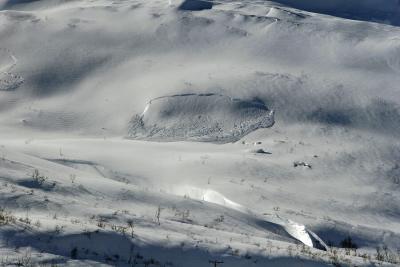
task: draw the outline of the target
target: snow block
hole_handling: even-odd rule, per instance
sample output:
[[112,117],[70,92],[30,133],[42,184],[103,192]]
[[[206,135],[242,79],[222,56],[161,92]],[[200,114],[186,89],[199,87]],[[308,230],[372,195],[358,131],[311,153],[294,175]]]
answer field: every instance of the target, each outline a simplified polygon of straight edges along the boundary
[[262,101],[256,100],[249,101],[231,98],[226,96],[215,94],[186,94],[182,95],[176,95],[157,98],[150,101],[141,115],[135,115],[131,121],[127,136],[134,139],[140,139],[160,141],[176,141],[183,140],[217,142],[223,143],[236,141],[251,132],[261,128],[267,128],[273,126],[274,122],[274,112],[268,109]]

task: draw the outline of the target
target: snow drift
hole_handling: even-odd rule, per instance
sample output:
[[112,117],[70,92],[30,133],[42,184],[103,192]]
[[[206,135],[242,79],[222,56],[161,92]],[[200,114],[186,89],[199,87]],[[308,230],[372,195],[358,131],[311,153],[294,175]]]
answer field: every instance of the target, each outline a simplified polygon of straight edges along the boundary
[[182,140],[221,142],[231,142],[236,141],[251,132],[260,128],[266,128],[271,127],[274,123],[274,112],[268,109],[263,102],[258,100],[248,101],[236,99],[232,99],[226,96],[214,94],[184,94],[157,98],[150,101],[141,115],[135,115],[131,122],[128,136],[135,139],[143,139],[167,141]]
[[249,209],[227,198],[219,192],[209,189],[204,189],[188,186],[174,187],[175,194],[184,196],[195,199],[212,203],[223,206],[227,208],[235,210],[248,215],[255,220],[259,218],[264,224],[265,230],[274,232],[277,225],[281,227],[284,232],[280,231],[280,235],[288,234],[288,236],[297,240],[310,247],[314,247],[326,249],[326,245],[319,237],[314,234],[310,235],[305,226],[292,221],[284,219],[278,216],[267,216],[261,217]]

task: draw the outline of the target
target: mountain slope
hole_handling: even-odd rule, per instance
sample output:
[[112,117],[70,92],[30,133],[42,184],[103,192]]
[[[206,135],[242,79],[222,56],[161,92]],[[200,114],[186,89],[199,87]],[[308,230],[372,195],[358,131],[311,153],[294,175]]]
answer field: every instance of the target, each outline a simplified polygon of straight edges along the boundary
[[211,259],[224,261],[223,266],[348,266],[394,266],[399,263],[400,226],[399,164],[400,102],[400,30],[398,22],[398,3],[394,1],[307,1],[278,0],[274,1],[180,1],[136,0],[52,1],[48,0],[28,1],[0,0],[0,248],[0,262],[10,265],[24,261],[71,266],[93,265],[130,266],[135,263],[152,266],[206,266]]

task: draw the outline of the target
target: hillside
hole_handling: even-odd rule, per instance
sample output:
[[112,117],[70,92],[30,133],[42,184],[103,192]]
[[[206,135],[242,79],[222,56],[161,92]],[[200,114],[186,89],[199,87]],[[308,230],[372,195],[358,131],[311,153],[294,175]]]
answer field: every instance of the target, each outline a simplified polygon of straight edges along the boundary
[[224,261],[218,266],[395,266],[400,264],[400,166],[400,20],[400,4],[394,0],[345,1],[341,0],[278,0],[274,1],[198,0],[0,0],[0,266],[142,266],[197,267],[212,266],[209,261]]

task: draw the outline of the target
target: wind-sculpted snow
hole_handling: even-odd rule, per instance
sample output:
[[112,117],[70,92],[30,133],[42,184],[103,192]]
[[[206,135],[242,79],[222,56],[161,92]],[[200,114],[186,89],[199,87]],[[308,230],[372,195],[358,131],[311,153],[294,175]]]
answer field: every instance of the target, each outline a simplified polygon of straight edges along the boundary
[[[189,186],[182,186],[174,188],[176,194],[199,200],[208,202],[223,206],[227,208],[236,210],[242,213],[249,215],[256,221],[260,216],[255,213],[250,209],[239,204],[227,198],[219,192],[213,190],[197,188]],[[322,247],[326,247],[322,240],[313,233],[312,238],[309,234],[304,225],[299,224],[293,221],[284,219],[278,216],[265,216],[260,219],[265,223],[262,224],[265,229],[272,232],[276,231],[276,227],[278,226],[282,227],[283,232],[285,232],[291,237],[299,241],[308,246],[313,247],[317,247],[316,239]],[[279,232],[282,234],[282,231]]]
[[166,141],[184,140],[218,142],[233,142],[238,140],[249,133],[258,129],[271,127],[274,123],[274,112],[266,107],[264,103],[258,100],[248,101],[236,99],[232,99],[226,96],[214,94],[184,94],[157,98],[150,101],[141,115],[137,115],[132,119],[128,135],[130,138]]

